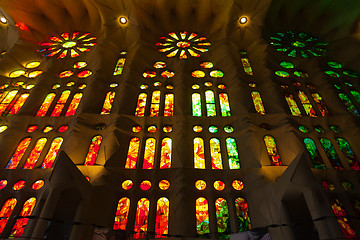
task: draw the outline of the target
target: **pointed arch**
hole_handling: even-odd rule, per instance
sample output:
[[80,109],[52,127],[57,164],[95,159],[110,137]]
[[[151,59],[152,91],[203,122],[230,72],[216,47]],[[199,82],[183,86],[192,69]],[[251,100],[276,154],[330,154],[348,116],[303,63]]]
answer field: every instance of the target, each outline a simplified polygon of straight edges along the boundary
[[56,96],[56,94],[54,93],[49,93],[45,98],[36,115],[37,116],[45,116],[53,101]]
[[326,169],[326,167],[315,144],[314,141],[310,138],[304,138],[304,140],[303,140],[307,150],[309,152],[313,165],[314,168],[317,169]]
[[234,138],[227,138],[226,140],[226,144],[228,156],[229,166],[230,169],[240,169],[240,163],[239,156],[237,148],[236,141]]
[[0,211],[0,234],[2,233],[7,223],[9,218],[11,215],[13,210],[16,205],[17,201],[16,198],[12,198],[7,200],[6,201],[3,205]]

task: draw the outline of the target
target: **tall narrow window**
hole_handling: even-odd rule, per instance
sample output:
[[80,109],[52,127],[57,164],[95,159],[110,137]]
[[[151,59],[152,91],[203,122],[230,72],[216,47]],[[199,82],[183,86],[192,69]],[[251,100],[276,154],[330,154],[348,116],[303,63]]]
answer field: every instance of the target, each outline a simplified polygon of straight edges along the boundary
[[343,170],[344,168],[333,146],[330,140],[325,138],[321,138],[320,141],[330,162],[332,166],[334,169]]
[[339,93],[339,96],[342,101],[350,113],[351,113],[356,116],[360,116],[360,115],[358,111],[353,104],[348,96],[349,95],[347,95],[343,93]]
[[233,138],[227,138],[226,140],[226,144],[228,156],[229,165],[230,169],[240,169],[240,162],[238,153],[237,149],[236,140]]
[[202,138],[197,137],[197,138],[194,139],[194,167],[197,168],[201,169],[205,169],[205,164],[204,147],[204,143]]
[[160,238],[165,237],[164,234],[168,234],[168,230],[169,210],[169,201],[167,198],[163,197],[159,199],[157,203],[156,217],[155,228],[155,238]]
[[285,97],[288,105],[293,116],[301,116],[301,112],[300,111],[292,94],[288,93],[285,93]]
[[25,94],[21,94],[20,96],[12,106],[10,110],[9,109],[9,114],[12,115],[13,115],[17,114],[20,109],[23,105],[29,96],[29,93],[23,93]]
[[56,95],[55,93],[51,93],[47,95],[42,104],[36,115],[37,116],[45,116],[53,101]]
[[22,140],[17,147],[17,148],[14,153],[6,167],[6,169],[16,169],[20,161],[23,156],[31,141],[31,138],[26,138]]
[[106,114],[110,114],[110,113],[112,106],[115,95],[115,92],[113,91],[111,91],[107,93],[104,103],[101,113],[102,115]]
[[124,197],[119,200],[116,213],[115,220],[113,228],[115,230],[126,230],[126,228],[128,217],[130,204],[130,200],[128,198]]
[[140,93],[138,99],[135,115],[136,116],[142,116],[140,117],[144,116],[145,112],[146,102],[147,98],[147,94],[145,93]]
[[242,59],[241,57],[241,60],[244,70],[247,75],[253,75],[253,72],[249,61],[248,58],[243,57]]
[[325,104],[321,96],[317,93],[312,93],[312,96],[318,108],[321,113],[322,116],[329,116],[329,113]]
[[153,169],[154,165],[155,154],[155,150],[156,140],[153,138],[148,138],[146,141],[145,148],[143,165],[143,169]]
[[229,214],[228,205],[226,200],[222,198],[218,198],[215,202],[216,213],[217,225],[217,232],[220,233],[230,233],[229,218]]
[[219,94],[220,104],[221,112],[222,116],[231,116],[230,107],[228,96],[226,93],[221,93]]
[[[118,60],[113,74],[114,76],[121,75],[125,64],[126,58],[124,57],[120,58],[118,59],[120,60]],[[125,56],[126,56],[126,55],[125,51],[124,53],[121,54]]]
[[341,138],[336,138],[336,140],[341,150],[345,156],[348,163],[353,170],[360,170],[359,162],[357,157],[356,157],[349,144],[345,139]]
[[208,202],[205,198],[201,197],[196,200],[196,226],[197,232],[199,235],[203,235],[204,234],[209,233],[209,219],[208,206]]
[[98,135],[98,136],[93,137],[85,160],[85,166],[90,166],[94,165],[99,151],[102,140],[102,136]]
[[26,161],[25,166],[24,164],[24,169],[33,169],[38,160],[41,153],[47,141],[47,139],[45,138],[41,138],[39,139],[38,139],[29,156]]
[[162,140],[161,151],[160,168],[160,169],[169,168],[171,167],[171,160],[172,146],[172,142],[171,138],[165,138]]
[[67,111],[65,115],[66,116],[71,116],[75,114],[78,107],[82,98],[83,94],[81,93],[76,93],[73,98],[72,101],[71,101]]
[[207,116],[216,116],[215,101],[214,92],[210,90],[207,90],[205,93],[206,104]]
[[63,91],[54,108],[53,111],[50,116],[53,117],[60,116],[61,113],[69,96],[71,92],[70,90],[66,90],[64,91]]
[[12,199],[8,199],[3,205],[0,212],[0,234],[2,233],[8,221],[9,217],[10,217],[15,206],[17,202],[18,201],[14,198],[10,198]]
[[149,209],[150,203],[148,199],[144,198],[143,198],[138,201],[134,229],[135,234],[134,234],[133,238],[137,239],[140,238],[145,238],[145,235],[147,231],[148,221]]
[[160,95],[161,95],[159,90],[157,90],[153,92],[152,97],[150,109],[150,117],[155,117],[159,116],[160,97]]
[[137,160],[138,156],[140,143],[140,139],[135,137],[130,140],[130,142],[127,156],[125,168],[128,169],[135,169],[136,167]]
[[304,138],[304,140],[303,140],[308,151],[310,155],[313,165],[314,168],[317,169],[326,169],[326,167],[321,158],[318,150],[314,142],[311,138]]
[[49,150],[42,164],[42,167],[40,168],[51,168],[55,160],[61,146],[63,141],[63,138],[59,137],[56,137],[52,142]]
[[9,105],[14,99],[18,92],[18,90],[14,90],[9,92],[6,94],[6,97],[4,93],[5,98],[1,101],[0,106],[0,115],[2,115],[8,107]]
[[198,93],[193,93],[192,96],[192,110],[193,116],[198,116],[196,117],[202,116],[201,105],[201,95]]
[[267,136],[264,136],[264,140],[271,163],[272,166],[282,166],[282,163],[280,159],[280,156],[277,149],[275,141],[273,137],[269,135],[265,135]]
[[16,221],[11,233],[9,237],[11,238],[16,237],[21,237],[27,224],[29,220],[30,215],[31,215],[33,210],[36,203],[36,198],[33,197],[29,199],[24,203],[22,210],[19,215],[20,218]]
[[164,116],[173,116],[174,100],[174,94],[170,94],[170,93],[165,95],[165,101]]
[[222,162],[220,146],[220,142],[217,138],[214,138],[210,139],[210,149],[212,164],[212,169],[223,169]]
[[299,91],[298,94],[298,96],[307,114],[308,115],[312,117],[316,117],[316,114],[314,109],[305,93],[303,91]]
[[247,231],[251,229],[251,223],[248,211],[248,207],[247,203],[245,199],[239,197],[235,200],[235,204],[237,219],[239,228],[239,232],[246,231]]
[[265,115],[265,110],[263,105],[261,97],[259,92],[255,91],[254,91],[252,92],[251,93],[251,94],[253,101],[255,109],[257,112],[258,113],[263,115],[264,113]]
[[337,199],[334,199],[331,203],[331,207],[336,217],[342,232],[343,236],[348,239],[355,239],[357,235],[356,234],[356,233],[351,225],[351,224],[347,217],[347,213],[343,207],[342,203]]
[[352,90],[353,91],[350,91],[353,96],[360,105],[360,93],[356,91]]

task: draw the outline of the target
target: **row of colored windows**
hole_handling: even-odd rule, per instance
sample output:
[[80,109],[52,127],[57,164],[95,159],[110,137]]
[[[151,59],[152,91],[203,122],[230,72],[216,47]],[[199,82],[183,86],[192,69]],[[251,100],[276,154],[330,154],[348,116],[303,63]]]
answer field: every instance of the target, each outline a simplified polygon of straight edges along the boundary
[[[55,98],[56,98],[56,94],[55,93],[51,93],[47,95],[45,99],[37,113],[36,116],[45,116],[49,110],[52,105],[52,109],[53,109],[50,115],[52,117],[56,117],[61,115],[71,93],[70,89],[65,91],[64,90],[58,99],[57,98],[56,104],[52,104]],[[76,93],[71,101],[66,112],[63,114],[66,116],[70,116],[74,115],[79,105],[83,95],[82,93]]]
[[[209,90],[205,91],[205,102],[206,116],[210,116],[212,117],[217,116],[215,97],[214,93],[212,90]],[[193,93],[192,96],[192,108],[193,116],[203,116],[202,111],[202,105],[201,94],[199,93]],[[220,92],[219,97],[221,116],[231,116],[230,107],[228,96],[226,93],[221,93]]]
[[14,90],[7,92],[8,91],[3,92],[0,96],[0,116],[13,115],[17,114],[29,96],[29,93],[17,93],[20,91],[16,90]]
[[[312,117],[316,117],[316,112],[314,108],[310,102],[308,97],[307,96],[304,91],[299,90],[297,95],[307,115]],[[293,95],[289,93],[285,93],[285,98],[288,105],[293,116],[302,116],[301,112],[299,108]],[[311,95],[322,116],[329,116],[329,113],[325,104],[321,96],[317,93],[312,93]]]
[[[138,97],[137,108],[136,106],[135,116],[137,116],[141,117],[145,116],[145,112],[147,111],[149,116],[152,117],[158,117],[160,113],[160,107],[161,91],[157,90],[153,91],[150,104],[150,109],[146,111],[147,99],[147,94],[145,93],[140,93]],[[173,116],[174,100],[174,94],[170,93],[166,93],[168,94],[165,94],[164,106],[163,110],[164,116]]]
[[[134,227],[134,238],[144,238],[148,230],[148,226],[150,207],[150,201],[145,198],[141,198],[137,204]],[[169,214],[170,204],[168,198],[162,197],[157,202],[156,208],[155,231],[155,238],[165,237],[168,233],[169,223]],[[201,197],[196,200],[196,228],[199,235],[210,233],[209,222],[210,222],[208,201],[205,198]],[[218,198],[215,202],[217,229],[217,233],[230,234],[229,211],[227,201],[223,198]],[[248,207],[244,198],[237,198],[235,201],[236,215],[239,231],[245,231],[251,229],[251,224],[248,212]],[[114,230],[126,230],[130,206],[130,199],[125,197],[119,200],[116,213],[114,225]]]

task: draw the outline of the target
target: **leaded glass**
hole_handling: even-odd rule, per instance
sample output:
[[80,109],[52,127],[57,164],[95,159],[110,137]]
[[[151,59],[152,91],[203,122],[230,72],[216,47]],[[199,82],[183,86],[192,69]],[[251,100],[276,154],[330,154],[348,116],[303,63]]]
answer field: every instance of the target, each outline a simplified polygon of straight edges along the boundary
[[127,156],[125,168],[128,169],[135,169],[136,167],[137,160],[138,156],[140,143],[140,139],[138,138],[132,138],[130,142]]
[[222,198],[218,198],[215,202],[216,215],[217,223],[217,232],[220,233],[226,233],[224,234],[230,233],[229,214],[228,205],[226,200]]
[[341,138],[336,138],[336,140],[339,146],[346,158],[346,160],[350,166],[352,170],[360,170],[359,162],[348,142],[345,139]]
[[303,91],[299,91],[298,94],[298,96],[307,114],[308,115],[312,117],[316,117],[316,114],[314,109],[305,93]]
[[226,144],[228,156],[229,165],[230,169],[240,169],[240,162],[238,153],[236,144],[236,140],[233,138],[227,138],[226,140]]
[[168,234],[169,211],[169,201],[167,198],[163,197],[157,201],[156,217],[155,226],[155,238],[160,238],[165,237],[164,234]]
[[37,113],[36,116],[45,116],[45,115],[50,107],[50,106],[56,95],[55,93],[51,93],[47,95],[45,99]]
[[11,216],[13,210],[17,202],[16,198],[10,198],[12,199],[8,199],[3,205],[0,212],[0,233],[2,233],[10,216]]
[[105,99],[101,113],[101,115],[107,114],[111,114],[110,113],[112,106],[115,95],[115,92],[113,91],[111,91],[107,93]]
[[330,162],[332,166],[334,169],[343,170],[344,168],[333,146],[330,140],[325,138],[321,138],[320,141]]
[[326,167],[322,160],[319,152],[313,140],[309,138],[304,138],[304,141],[306,148],[308,151],[310,155],[313,165],[314,168],[317,169],[326,169]]
[[69,96],[71,92],[70,90],[67,90],[63,91],[54,108],[53,111],[50,116],[52,116],[50,117],[60,116],[61,113]]
[[220,142],[217,138],[214,138],[210,139],[210,149],[212,165],[212,169],[223,169],[222,162],[220,146]]
[[322,116],[329,116],[329,113],[325,104],[321,96],[317,93],[312,93],[312,96],[318,108],[321,113]]
[[282,163],[280,159],[280,156],[277,149],[275,141],[273,137],[269,135],[265,135],[267,136],[264,136],[264,140],[268,154],[270,158],[271,165],[276,166],[282,166]]
[[174,94],[170,94],[170,93],[165,95],[165,101],[164,116],[173,116],[174,100]]
[[144,158],[143,165],[143,169],[153,169],[154,167],[155,150],[156,140],[153,138],[149,138],[146,140],[145,147]]
[[239,232],[247,231],[251,229],[251,223],[248,211],[248,207],[247,203],[245,199],[239,197],[235,200],[235,204],[237,219],[239,230]]
[[102,136],[98,135],[98,136],[93,137],[87,154],[84,165],[86,166],[90,166],[94,165],[99,151],[100,150],[100,146],[102,141]]
[[150,109],[150,117],[157,117],[159,114],[160,98],[160,92],[161,91],[157,90],[153,92],[152,97]]
[[172,146],[172,142],[171,138],[165,138],[162,140],[161,151],[160,168],[160,169],[169,168],[171,167],[171,160]]
[[360,115],[358,111],[353,104],[348,96],[349,95],[347,95],[343,93],[339,93],[339,96],[342,101],[350,113],[351,113],[356,116],[360,116]]
[[35,166],[44,147],[47,141],[47,139],[45,138],[41,138],[39,139],[38,139],[29,156],[24,166],[24,169],[33,169]]
[[196,225],[197,233],[200,235],[206,234],[210,232],[209,229],[209,219],[208,206],[208,202],[205,198],[201,197],[196,200]]
[[73,98],[72,101],[71,101],[67,111],[65,115],[66,116],[70,116],[74,115],[79,105],[83,95],[82,93],[76,93]]
[[31,141],[31,137],[30,139],[29,137],[22,140],[17,147],[17,148],[14,153],[6,167],[6,169],[16,169],[20,161],[28,147]]
[[263,115],[264,113],[265,115],[265,110],[263,105],[261,97],[259,92],[255,91],[254,91],[252,92],[251,93],[251,94],[253,101],[255,109],[257,112],[258,113]]
[[140,93],[138,99],[135,115],[136,116],[137,116],[141,117],[145,115],[145,109],[146,105],[147,95],[146,93]]
[[147,231],[148,224],[148,220],[150,203],[148,199],[144,198],[143,198],[138,201],[136,213],[136,217],[134,226],[134,230],[135,234],[134,233],[133,238],[137,239],[140,238],[144,238]]
[[36,198],[33,197],[29,199],[24,203],[22,210],[18,216],[22,218],[17,219],[9,236],[9,238],[20,237],[21,237],[27,224],[29,220],[30,215],[31,215],[36,203]]
[[219,94],[220,106],[222,116],[231,116],[230,107],[228,96],[226,93],[221,93]]
[[194,167],[197,168],[201,169],[205,169],[205,163],[204,146],[204,142],[202,138],[200,138],[198,137],[194,139]]
[[216,116],[215,101],[214,92],[210,90],[207,90],[205,93],[206,104],[207,116]]
[[59,137],[56,137],[52,142],[49,150],[42,164],[42,167],[40,168],[51,168],[56,158],[63,141],[63,138]]
[[202,116],[201,107],[201,97],[199,93],[193,93],[192,96],[192,110],[193,116]]
[[124,197],[120,199],[118,203],[117,208],[114,225],[113,228],[115,230],[126,230],[126,228],[128,217],[130,205],[130,201],[128,198]]
[[285,97],[288,105],[293,116],[301,116],[301,112],[300,111],[292,94],[288,93],[285,93]]

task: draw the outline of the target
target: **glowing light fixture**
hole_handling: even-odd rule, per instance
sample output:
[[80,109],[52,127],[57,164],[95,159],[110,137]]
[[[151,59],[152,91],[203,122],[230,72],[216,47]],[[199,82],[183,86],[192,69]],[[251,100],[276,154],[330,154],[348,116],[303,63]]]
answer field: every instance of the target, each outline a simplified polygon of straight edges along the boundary
[[248,22],[248,18],[244,16],[242,17],[240,17],[239,22],[240,24],[244,24]]
[[128,20],[127,19],[126,17],[121,17],[120,16],[119,21],[121,24],[126,24]]
[[6,18],[4,17],[0,17],[0,22],[4,24],[6,24],[8,22]]

